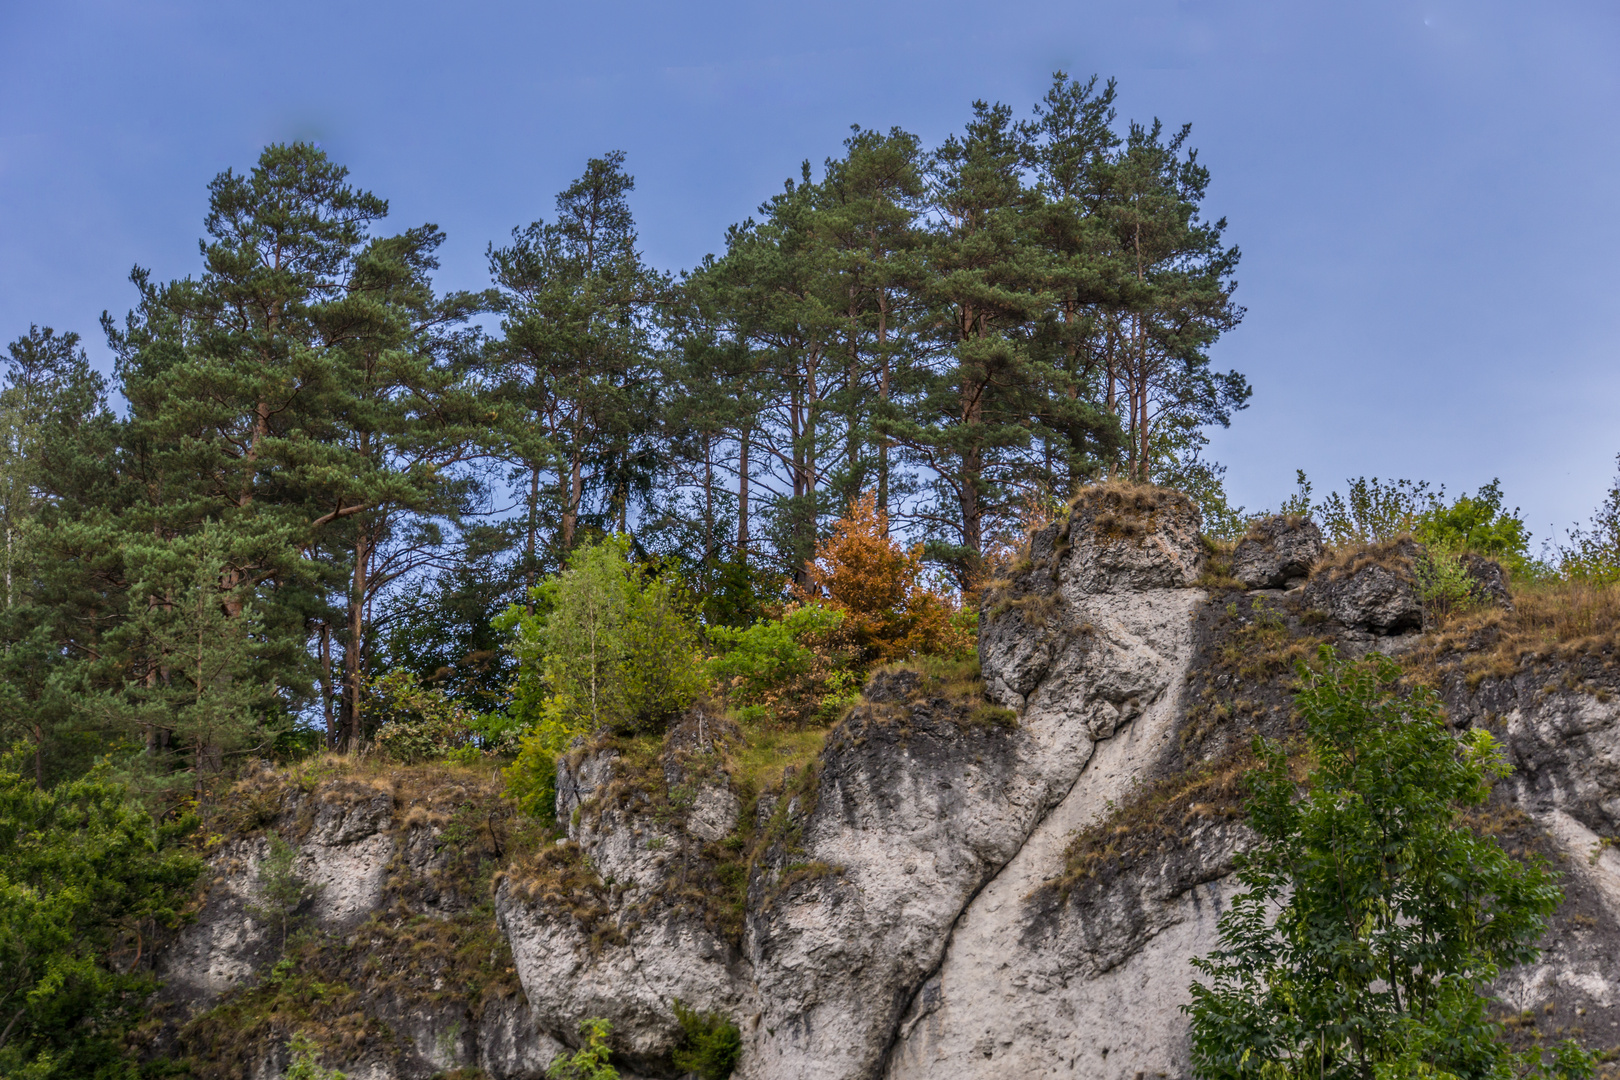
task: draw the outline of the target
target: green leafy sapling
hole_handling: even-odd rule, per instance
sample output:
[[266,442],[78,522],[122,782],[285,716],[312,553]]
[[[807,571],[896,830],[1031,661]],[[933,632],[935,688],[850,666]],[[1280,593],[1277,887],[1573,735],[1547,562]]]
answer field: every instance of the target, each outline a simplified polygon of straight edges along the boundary
[[259,863],[256,879],[256,899],[249,909],[251,914],[271,926],[278,934],[278,956],[284,955],[290,932],[297,924],[300,907],[316,895],[316,889],[294,870],[298,850],[272,831],[268,836],[268,850]]
[[584,1045],[572,1055],[558,1056],[547,1069],[547,1080],[619,1080],[619,1075],[609,1062],[611,1052],[608,1043],[611,1025],[606,1019],[590,1018],[580,1022],[580,1030],[584,1038]]
[[1380,655],[1349,664],[1324,645],[1318,672],[1301,667],[1297,704],[1307,723],[1310,771],[1301,784],[1285,748],[1258,738],[1248,817],[1258,842],[1239,864],[1244,889],[1219,921],[1220,948],[1193,963],[1203,980],[1192,985],[1192,1060],[1197,1075],[1208,1080],[1343,1080],[1433,1078],[1586,1077],[1591,1073],[1592,1057],[1570,1043],[1545,1062],[1539,1049],[1516,1054],[1503,1042],[1483,991],[1505,967],[1530,961],[1561,895],[1554,875],[1538,860],[1519,861],[1460,822],[1461,808],[1481,805],[1508,768],[1488,732],[1477,728],[1459,740],[1448,728],[1437,696],[1426,687],[1402,694],[1398,666]]

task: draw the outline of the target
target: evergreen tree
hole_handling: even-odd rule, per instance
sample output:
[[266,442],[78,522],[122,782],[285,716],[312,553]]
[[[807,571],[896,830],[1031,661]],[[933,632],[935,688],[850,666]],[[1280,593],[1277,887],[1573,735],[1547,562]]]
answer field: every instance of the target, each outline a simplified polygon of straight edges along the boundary
[[[1154,477],[1155,464],[1173,460],[1178,450],[1199,446],[1198,429],[1209,424],[1228,425],[1232,411],[1244,407],[1251,392],[1245,379],[1236,372],[1219,373],[1211,368],[1207,347],[1241,320],[1244,311],[1231,300],[1239,249],[1223,247],[1224,218],[1209,224],[1199,213],[1209,183],[1209,171],[1198,163],[1196,150],[1185,150],[1190,124],[1167,138],[1159,121],[1149,126],[1132,123],[1121,151],[1099,167],[1100,225],[1107,231],[1115,266],[1109,277],[1118,291],[1106,318],[1105,407],[1120,413],[1128,432],[1125,473],[1143,482]],[[1164,437],[1156,452],[1155,436]]]
[[869,486],[875,486],[877,507],[887,515],[891,489],[890,440],[878,430],[890,417],[897,383],[903,384],[905,358],[902,335],[913,313],[906,286],[916,280],[922,236],[917,224],[924,189],[919,141],[897,127],[886,134],[857,127],[845,142],[845,157],[828,161],[821,189],[820,228],[828,267],[829,306],[841,306],[841,348],[846,368],[840,403],[845,425],[842,474],[832,486],[837,502],[846,505]]
[[934,556],[948,563],[964,585],[978,572],[989,526],[1008,504],[1014,464],[1030,444],[1029,418],[1035,410],[1039,375],[1030,348],[1028,328],[1049,304],[1045,255],[1029,236],[1028,217],[1037,197],[1022,184],[1024,145],[1008,107],[975,102],[973,118],[962,137],[951,135],[935,155],[930,181],[935,221],[921,293],[929,312],[930,363],[927,379],[909,403],[908,416],[887,427],[907,448],[916,464],[932,473],[935,498],[924,515]]
[[9,346],[5,384],[0,390],[0,492],[5,532],[5,599],[0,614],[0,735],[8,745],[21,737],[33,746],[33,777],[40,786],[83,768],[101,742],[75,712],[90,683],[89,663],[105,651],[104,637],[122,612],[123,555],[117,547],[104,545],[105,525],[118,512],[120,496],[116,466],[117,423],[106,405],[104,380],[90,366],[75,334],[36,328]]
[[513,230],[511,246],[488,249],[489,266],[499,294],[503,337],[497,353],[501,367],[500,394],[508,455],[517,470],[513,477],[526,488],[525,574],[533,583],[544,561],[540,538],[542,519],[550,512],[557,519],[551,566],[580,540],[582,526],[625,529],[632,500],[650,493],[657,462],[645,443],[657,414],[657,382],[651,365],[650,308],[667,290],[667,283],[642,263],[628,199],[635,182],[623,169],[622,151],[589,161],[585,173],[556,198],[557,219]]

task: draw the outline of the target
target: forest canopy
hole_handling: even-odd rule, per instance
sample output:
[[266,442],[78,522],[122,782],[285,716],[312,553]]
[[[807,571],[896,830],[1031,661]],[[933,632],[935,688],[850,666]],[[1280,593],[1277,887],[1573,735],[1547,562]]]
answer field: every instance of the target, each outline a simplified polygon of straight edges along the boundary
[[224,171],[211,182],[197,270],[171,282],[136,267],[134,309],[102,324],[116,361],[110,381],[92,367],[76,333],[36,327],[11,344],[0,408],[3,439],[5,739],[27,743],[39,784],[77,775],[99,754],[142,761],[140,785],[177,793],[229,759],[314,737],[338,747],[368,735],[368,689],[397,668],[413,674],[378,700],[431,688],[454,702],[455,725],[498,708],[513,687],[512,606],[534,613],[535,589],[585,544],[617,534],[626,560],[673,571],[706,626],[744,628],[812,582],[816,547],[863,493],[885,529],[924,546],[904,559],[959,592],[1037,509],[1101,475],[1175,483],[1197,492],[1215,520],[1226,514],[1218,469],[1200,457],[1207,425],[1227,423],[1250,395],[1242,375],[1213,368],[1209,348],[1243,317],[1233,298],[1238,251],[1202,209],[1210,177],[1182,128],[1118,122],[1114,84],[1059,75],[1028,115],[978,101],[964,128],[930,149],[905,131],[853,129],[839,156],[803,170],[723,237],[723,250],[679,275],[649,267],[639,251],[624,153],[593,158],[544,216],[489,246],[486,289],[444,292],[433,279],[444,234],[432,223],[390,231],[387,205],[313,144],[270,145],[247,172]]

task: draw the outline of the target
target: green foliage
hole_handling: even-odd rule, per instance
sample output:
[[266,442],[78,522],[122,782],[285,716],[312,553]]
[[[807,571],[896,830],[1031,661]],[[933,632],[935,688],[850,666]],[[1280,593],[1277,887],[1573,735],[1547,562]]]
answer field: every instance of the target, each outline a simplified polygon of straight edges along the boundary
[[422,687],[414,673],[399,668],[368,683],[364,712],[367,722],[375,731],[374,741],[377,748],[390,758],[407,764],[442,758],[469,747],[475,733],[474,718],[463,705],[438,688]]
[[134,1077],[136,1066],[123,1058],[119,1036],[140,1017],[155,982],[136,960],[149,955],[155,930],[178,924],[180,907],[201,868],[200,861],[178,849],[178,840],[196,824],[190,819],[160,829],[121,788],[96,773],[45,791],[17,773],[14,758],[0,758],[0,1075],[39,1078]]
[[503,618],[503,625],[515,630],[512,648],[521,665],[512,711],[530,730],[550,718],[574,734],[605,728],[633,731],[656,731],[686,708],[703,690],[698,635],[688,595],[676,576],[651,574],[629,562],[627,539],[609,538],[575,549],[565,570],[542,583],[536,591],[536,612],[512,608]]
[[[1424,514],[1443,508],[1443,487],[1435,492],[1426,481],[1415,482],[1403,479],[1384,482],[1377,477],[1348,479],[1346,496],[1333,492],[1310,511],[1331,547],[1353,543],[1377,543],[1413,531]],[[1308,503],[1310,488],[1300,471],[1301,494]]]
[[346,1080],[346,1074],[334,1069],[322,1067],[317,1061],[318,1047],[302,1032],[293,1036],[287,1046],[293,1058],[282,1080]]
[[744,629],[712,627],[708,636],[717,653],[707,663],[708,676],[718,683],[728,683],[738,701],[744,704],[760,702],[775,691],[809,673],[815,661],[815,652],[805,644],[807,639],[835,631],[843,622],[844,614],[818,605],[792,608],[779,618],[764,620]]
[[[1566,577],[1600,584],[1620,582],[1620,475],[1617,476],[1604,501],[1594,513],[1587,529],[1577,527],[1571,530],[1568,544],[1557,548],[1558,570]],[[1620,454],[1615,461],[1620,468]]]
[[1448,506],[1438,502],[1418,515],[1413,524],[1413,536],[1431,548],[1456,553],[1472,553],[1497,559],[1514,575],[1521,576],[1530,571],[1529,543],[1530,535],[1518,510],[1510,512],[1503,509],[1500,480],[1493,480],[1472,496],[1462,495]]
[[619,1074],[609,1063],[610,1051],[607,1040],[612,1026],[606,1019],[591,1018],[580,1022],[580,1030],[584,1038],[584,1045],[572,1055],[560,1056],[549,1065],[546,1075],[549,1080],[618,1080]]
[[714,626],[708,633],[716,652],[705,665],[707,677],[723,690],[744,719],[753,720],[770,717],[789,722],[833,722],[858,698],[862,678],[853,665],[852,650],[843,644],[847,613],[814,604],[790,607],[778,617],[764,620],[742,630]]
[[524,812],[544,821],[554,821],[556,794],[556,759],[578,735],[584,734],[584,730],[574,724],[562,698],[554,696],[543,703],[529,730],[521,736],[518,754],[512,765],[503,771],[508,790]]
[[511,649],[519,661],[519,672],[504,723],[522,730],[517,758],[505,773],[510,790],[525,811],[543,819],[552,817],[555,795],[555,758],[577,737],[599,730],[658,731],[693,703],[706,686],[698,633],[686,592],[674,574],[652,575],[629,563],[625,539],[611,537],[575,550],[565,571],[546,580],[535,591],[535,611],[509,608],[498,624],[512,633]]
[[1435,693],[1422,687],[1403,697],[1398,689],[1399,668],[1385,657],[1344,664],[1325,646],[1319,672],[1301,666],[1297,704],[1306,721],[1312,766],[1301,791],[1287,751],[1258,739],[1248,819],[1259,840],[1238,871],[1245,889],[1219,921],[1221,947],[1194,965],[1208,981],[1193,983],[1191,1005],[1194,1067],[1201,1078],[1335,1078],[1445,1076],[1499,1079],[1527,1075],[1587,1076],[1591,1060],[1570,1048],[1545,1071],[1538,1051],[1516,1056],[1502,1043],[1481,991],[1503,967],[1529,961],[1561,895],[1554,876],[1538,862],[1516,862],[1491,839],[1475,835],[1459,821],[1460,807],[1480,805],[1508,768],[1487,731],[1476,729],[1460,740],[1452,736]]
[[672,1005],[682,1033],[681,1044],[673,1051],[673,1062],[676,1068],[706,1080],[727,1080],[731,1075],[741,1053],[741,1035],[738,1026],[728,1018],[715,1011],[698,1012],[687,1007],[677,998]]
[[1430,547],[1424,555],[1415,561],[1413,569],[1423,610],[1424,625],[1429,626],[1450,616],[1475,606],[1478,601],[1478,587],[1456,552],[1442,547]]
[[297,923],[300,907],[316,895],[316,889],[296,873],[294,868],[298,850],[272,830],[266,834],[267,850],[258,867],[256,878],[256,898],[248,909],[254,917],[270,924],[278,932],[278,954],[285,955],[289,933]]

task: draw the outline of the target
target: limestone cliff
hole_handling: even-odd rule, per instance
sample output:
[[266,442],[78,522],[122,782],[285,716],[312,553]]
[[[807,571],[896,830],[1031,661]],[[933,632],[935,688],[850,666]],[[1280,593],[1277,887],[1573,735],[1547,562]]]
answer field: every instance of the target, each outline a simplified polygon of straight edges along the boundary
[[[1292,663],[1321,643],[1402,654],[1442,686],[1455,725],[1486,724],[1502,738],[1516,770],[1475,823],[1518,852],[1541,851],[1564,872],[1567,896],[1535,965],[1505,973],[1498,988],[1520,1039],[1571,1033],[1598,1049],[1620,1046],[1620,854],[1607,842],[1620,836],[1620,686],[1612,643],[1580,651],[1502,651],[1500,626],[1460,642],[1415,630],[1399,562],[1408,552],[1337,563],[1305,582],[1300,570],[1321,545],[1282,519],[1255,533],[1244,576],[1292,587],[1248,590],[1211,566],[1193,503],[1169,492],[1100,486],[1045,531],[985,597],[979,645],[983,686],[926,670],[881,671],[818,753],[765,784],[742,768],[741,734],[722,718],[697,710],[661,742],[604,738],[560,763],[557,817],[566,834],[528,844],[489,782],[443,781],[427,796],[406,779],[329,779],[288,786],[218,846],[198,921],[163,952],[163,1038],[203,1054],[228,1015],[259,1026],[229,1040],[240,1075],[277,1076],[289,1031],[318,1024],[333,1062],[362,1077],[539,1077],[587,1016],[610,1019],[624,1076],[673,1076],[674,1001],[734,1018],[743,1033],[743,1080],[1186,1076],[1189,958],[1210,950],[1244,842],[1239,778],[1251,734],[1294,731],[1288,686]],[[315,944],[277,970],[272,931],[252,897],[269,830],[295,840],[305,877],[321,887],[306,905]],[[322,979],[335,999],[275,1019],[245,1006],[275,980]]]

